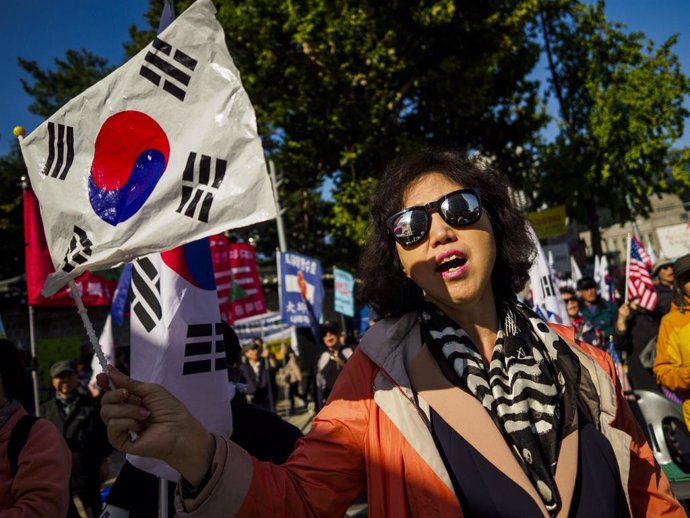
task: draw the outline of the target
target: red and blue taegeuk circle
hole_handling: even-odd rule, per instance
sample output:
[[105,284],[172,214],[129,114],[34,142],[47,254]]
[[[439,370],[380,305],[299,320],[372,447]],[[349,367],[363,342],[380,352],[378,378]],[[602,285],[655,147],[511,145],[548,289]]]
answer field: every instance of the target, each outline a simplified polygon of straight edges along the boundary
[[195,287],[206,290],[215,290],[216,286],[209,240],[208,238],[204,238],[161,253],[161,260],[170,268]]
[[97,215],[104,221],[114,226],[129,219],[138,212],[148,199],[166,169],[170,153],[170,144],[167,136],[161,127],[153,118],[139,111],[123,111],[110,116],[102,125],[96,138],[95,148],[88,185],[90,204]]

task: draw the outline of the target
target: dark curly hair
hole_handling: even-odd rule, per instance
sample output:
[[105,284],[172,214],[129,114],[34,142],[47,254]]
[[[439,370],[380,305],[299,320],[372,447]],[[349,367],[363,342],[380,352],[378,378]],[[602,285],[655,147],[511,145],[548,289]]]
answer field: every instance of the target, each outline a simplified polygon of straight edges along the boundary
[[386,224],[388,217],[402,209],[404,194],[413,181],[427,173],[438,172],[466,188],[479,188],[482,205],[490,220],[496,243],[497,255],[491,278],[493,292],[497,301],[512,299],[524,286],[528,278],[534,252],[534,246],[529,235],[525,218],[514,206],[510,198],[507,179],[496,170],[481,167],[458,151],[428,149],[397,160],[388,166],[370,203],[370,225],[368,238],[360,258],[358,274],[361,282],[358,288],[358,298],[361,303],[371,305],[381,316],[400,316],[409,311],[417,309],[423,298],[422,290],[402,272],[395,246],[394,239]]

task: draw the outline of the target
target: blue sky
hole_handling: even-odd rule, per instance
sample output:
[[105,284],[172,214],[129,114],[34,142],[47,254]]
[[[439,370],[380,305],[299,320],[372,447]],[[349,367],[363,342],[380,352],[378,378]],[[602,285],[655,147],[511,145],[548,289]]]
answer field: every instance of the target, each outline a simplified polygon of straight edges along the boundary
[[[0,85],[0,154],[6,153],[12,137],[12,128],[16,125],[23,125],[29,134],[42,120],[27,111],[31,98],[23,92],[19,80],[21,73],[16,60],[18,56],[36,61],[43,67],[51,67],[54,59],[64,57],[66,49],[87,48],[97,55],[108,58],[112,64],[122,63],[124,56],[123,43],[129,40],[128,29],[132,24],[144,26],[144,14],[148,7],[148,0],[27,0],[23,2],[6,2],[0,22],[0,69],[3,73]],[[674,51],[679,54],[684,72],[690,76],[690,0],[609,0],[606,5],[609,19],[623,22],[632,30],[643,32],[658,45],[674,33],[681,34]],[[690,127],[677,145],[690,145]]]

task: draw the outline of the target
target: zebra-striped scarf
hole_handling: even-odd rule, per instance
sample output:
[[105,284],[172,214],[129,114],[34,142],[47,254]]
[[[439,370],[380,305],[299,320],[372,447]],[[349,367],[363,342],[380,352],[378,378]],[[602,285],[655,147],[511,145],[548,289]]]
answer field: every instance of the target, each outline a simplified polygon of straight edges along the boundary
[[579,380],[579,360],[555,332],[527,307],[515,302],[505,303],[499,310],[500,327],[488,369],[466,332],[432,303],[426,301],[419,314],[422,331],[431,350],[439,363],[447,361],[452,370],[441,364],[442,370],[458,386],[469,391],[487,410],[503,435],[542,499],[550,515],[554,516],[560,508],[560,498],[554,478],[561,439],[576,425],[576,389],[564,379]]

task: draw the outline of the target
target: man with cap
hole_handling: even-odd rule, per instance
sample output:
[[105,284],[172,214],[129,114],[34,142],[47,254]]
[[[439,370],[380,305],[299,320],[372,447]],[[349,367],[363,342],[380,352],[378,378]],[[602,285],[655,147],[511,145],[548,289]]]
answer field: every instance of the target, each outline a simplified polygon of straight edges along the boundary
[[277,395],[275,379],[275,375],[277,366],[275,359],[271,356],[269,351],[263,347],[263,340],[257,337],[250,342],[242,345],[243,361],[240,365],[240,371],[242,376],[242,380],[246,385],[246,392],[247,398],[251,403],[272,411],[274,410],[274,404]]
[[618,310],[616,305],[602,298],[598,292],[598,287],[596,281],[590,277],[584,277],[577,281],[577,288],[579,297],[583,303],[581,309],[582,314],[594,327],[603,331],[606,341],[614,332],[614,323],[616,319]]
[[62,434],[72,453],[72,468],[70,480],[70,491],[72,499],[68,518],[98,517],[101,510],[100,485],[107,477],[109,472],[108,457],[113,450],[108,441],[106,428],[100,417],[100,408],[96,401],[78,391],[79,381],[74,362],[66,359],[53,364],[50,370],[55,396],[41,405],[40,410],[41,415],[53,423]]
[[657,304],[655,308],[655,312],[662,316],[669,312],[673,300],[678,294],[674,287],[674,280],[673,261],[667,258],[661,258],[654,263],[652,271],[652,277],[655,284],[658,298]]
[[317,385],[318,389],[317,406],[317,411],[325,404],[338,376],[347,361],[354,352],[350,347],[341,347],[339,337],[340,328],[337,323],[331,321],[327,321],[320,325],[320,333],[322,344],[326,347],[317,360]]
[[686,425],[690,430],[690,253],[676,260],[673,266],[673,270],[676,287],[680,293],[673,302],[669,313],[662,318],[657,341],[657,347],[653,370],[659,383],[664,387],[678,394],[683,400],[683,412]]

